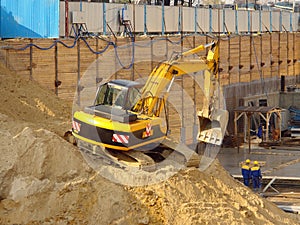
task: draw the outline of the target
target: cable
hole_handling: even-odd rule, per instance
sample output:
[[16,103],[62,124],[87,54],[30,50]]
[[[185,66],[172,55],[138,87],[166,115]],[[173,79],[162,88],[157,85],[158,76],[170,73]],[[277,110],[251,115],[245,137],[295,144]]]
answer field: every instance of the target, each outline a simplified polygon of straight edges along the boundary
[[109,43],[104,47],[104,49],[100,51],[97,51],[93,50],[89,44],[84,37],[81,37],[81,38],[84,42],[90,51],[94,54],[103,54],[109,47],[111,45],[115,47],[115,43],[111,42],[107,42]]
[[118,47],[115,46],[114,51],[115,49],[115,54],[118,62],[122,67],[124,69],[129,69],[133,66],[134,62],[134,53],[135,47],[134,49],[134,44],[132,44],[132,51],[131,64],[130,62],[129,66],[125,66],[121,61],[118,54],[117,49]]
[[70,44],[70,46],[59,40],[54,40],[53,44],[52,44],[48,47],[44,48],[32,43],[28,44],[23,47],[19,48],[9,47],[2,47],[2,48],[15,50],[18,51],[23,51],[27,49],[27,48],[34,47],[40,50],[49,50],[56,46],[57,42],[58,43],[62,45],[67,48],[74,48],[77,42],[78,38],[76,38],[73,43],[71,46]]

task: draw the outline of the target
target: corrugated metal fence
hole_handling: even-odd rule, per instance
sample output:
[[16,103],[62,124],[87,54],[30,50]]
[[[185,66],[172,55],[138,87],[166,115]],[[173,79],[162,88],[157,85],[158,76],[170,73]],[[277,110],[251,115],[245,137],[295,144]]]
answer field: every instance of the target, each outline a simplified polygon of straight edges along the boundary
[[17,37],[38,38],[44,38],[59,37],[59,0],[0,0],[0,4],[1,8],[0,15],[1,19],[0,24],[0,38],[13,38]]

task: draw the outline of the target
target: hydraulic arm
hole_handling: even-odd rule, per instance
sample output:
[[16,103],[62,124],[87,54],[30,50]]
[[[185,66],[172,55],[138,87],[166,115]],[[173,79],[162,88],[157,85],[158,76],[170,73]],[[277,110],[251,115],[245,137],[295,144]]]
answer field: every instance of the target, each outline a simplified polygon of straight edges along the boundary
[[[214,80],[217,73],[217,69],[219,54],[219,48],[218,43],[211,43],[206,45],[201,45],[193,49],[177,55],[170,60],[162,63],[152,71],[146,83],[142,89],[141,93],[141,98],[133,108],[133,111],[152,116],[152,115],[159,116],[161,110],[153,110],[156,109],[162,109],[162,107],[157,107],[157,104],[163,104],[167,98],[171,87],[176,77],[179,77],[185,74],[188,74],[199,71],[207,70]],[[186,57],[204,50],[209,47],[211,47],[206,57],[199,58],[195,59],[187,59]],[[166,92],[163,92],[167,86],[168,86]],[[209,89],[211,87],[206,87]]]

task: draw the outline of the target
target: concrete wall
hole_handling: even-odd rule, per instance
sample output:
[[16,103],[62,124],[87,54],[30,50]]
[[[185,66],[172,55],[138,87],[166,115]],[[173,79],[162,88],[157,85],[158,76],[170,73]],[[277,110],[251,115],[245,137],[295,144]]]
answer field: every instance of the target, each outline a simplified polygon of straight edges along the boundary
[[298,108],[300,108],[300,91],[296,92],[288,92],[280,93],[279,103],[280,107],[288,109],[290,106],[294,106]]

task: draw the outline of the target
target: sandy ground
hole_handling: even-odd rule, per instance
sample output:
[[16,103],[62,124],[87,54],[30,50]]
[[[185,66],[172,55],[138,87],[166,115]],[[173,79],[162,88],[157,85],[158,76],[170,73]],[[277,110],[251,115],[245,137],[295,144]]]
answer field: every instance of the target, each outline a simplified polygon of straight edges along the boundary
[[62,138],[63,133],[70,128],[71,114],[71,104],[63,102],[53,94],[39,87],[35,82],[21,79],[0,66],[0,93],[1,97],[0,112],[0,152],[1,156],[0,177],[0,224],[121,224],[172,224],[264,224],[300,224],[300,220],[294,215],[283,212],[272,203],[262,198],[231,177],[216,160],[206,171],[202,172],[195,168],[184,169],[165,181],[152,185],[133,187],[117,184],[105,179],[90,168],[77,148]]

